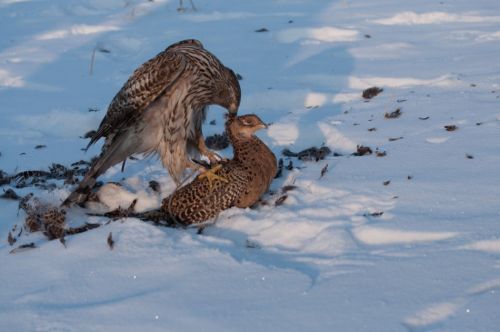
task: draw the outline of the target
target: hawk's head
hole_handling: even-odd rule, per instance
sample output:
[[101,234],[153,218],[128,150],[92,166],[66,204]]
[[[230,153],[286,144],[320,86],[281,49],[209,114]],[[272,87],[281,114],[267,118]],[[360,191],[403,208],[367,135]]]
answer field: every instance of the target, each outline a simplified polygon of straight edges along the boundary
[[224,68],[224,73],[221,82],[217,85],[217,89],[215,97],[215,103],[227,109],[230,114],[236,115],[238,111],[241,99],[241,91],[240,87],[239,82],[236,75],[232,70],[228,68]]

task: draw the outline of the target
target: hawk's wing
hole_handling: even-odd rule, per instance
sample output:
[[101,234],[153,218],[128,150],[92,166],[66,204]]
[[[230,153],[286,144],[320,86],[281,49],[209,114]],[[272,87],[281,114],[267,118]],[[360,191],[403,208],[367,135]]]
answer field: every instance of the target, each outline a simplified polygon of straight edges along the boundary
[[109,135],[109,134],[127,126],[133,119],[144,111],[150,103],[160,96],[163,92],[174,84],[182,75],[186,67],[186,61],[182,52],[177,52],[178,48],[174,44],[159,54],[136,69],[132,75],[113,99],[108,109],[107,113],[87,147],[93,144],[101,138]]

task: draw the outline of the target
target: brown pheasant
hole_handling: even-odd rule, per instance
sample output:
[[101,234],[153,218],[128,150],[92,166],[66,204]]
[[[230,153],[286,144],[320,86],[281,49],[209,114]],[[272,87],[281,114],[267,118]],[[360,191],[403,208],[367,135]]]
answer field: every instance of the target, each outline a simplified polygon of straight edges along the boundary
[[217,180],[212,183],[205,178],[199,177],[185,186],[180,188],[171,195],[163,200],[161,211],[156,213],[148,212],[136,216],[154,219],[173,219],[182,224],[190,224],[199,223],[214,217],[221,211],[234,206],[244,208],[251,206],[267,191],[277,171],[277,164],[276,157],[268,147],[258,138],[254,134],[257,130],[268,127],[255,115],[245,115],[237,117],[231,115],[226,123],[226,130],[233,146],[234,158],[216,166],[218,175],[228,180],[226,181]]
[[231,114],[236,114],[239,107],[241,95],[240,87],[235,73],[225,66],[198,41],[192,39],[175,43],[159,54],[136,69],[132,75],[113,99],[103,120],[90,142],[89,146],[97,142],[102,136],[106,138],[102,151],[76,190],[64,201],[63,205],[85,202],[98,177],[113,165],[123,162],[132,154],[159,154],[163,164],[177,184],[181,182],[184,169],[189,168],[198,171],[205,171],[203,167],[192,162],[189,157],[189,152],[194,150],[208,157],[211,162],[217,162],[217,155],[206,148],[201,128],[209,105],[216,104],[226,108]]

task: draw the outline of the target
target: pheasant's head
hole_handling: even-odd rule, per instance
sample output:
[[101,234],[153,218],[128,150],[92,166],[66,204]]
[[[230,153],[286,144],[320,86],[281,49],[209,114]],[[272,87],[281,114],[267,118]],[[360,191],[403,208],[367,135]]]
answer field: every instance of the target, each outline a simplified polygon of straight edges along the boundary
[[233,116],[229,115],[226,124],[226,129],[233,135],[237,137],[241,137],[250,138],[256,131],[268,127],[257,115],[253,114],[249,114],[247,115],[237,116]]

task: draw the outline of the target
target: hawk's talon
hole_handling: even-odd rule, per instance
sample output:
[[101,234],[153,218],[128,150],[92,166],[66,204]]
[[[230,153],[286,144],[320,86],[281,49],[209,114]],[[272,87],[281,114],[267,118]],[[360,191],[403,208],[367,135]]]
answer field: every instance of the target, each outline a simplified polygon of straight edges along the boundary
[[199,175],[198,174],[198,179],[208,178],[210,190],[212,190],[213,184],[212,186],[213,181],[217,180],[228,183],[228,179],[225,178],[216,174],[216,172],[220,170],[222,167],[221,163],[209,169]]
[[208,150],[203,154],[209,159],[210,163],[211,164],[215,164],[223,160],[224,158],[215,152],[213,151]]

